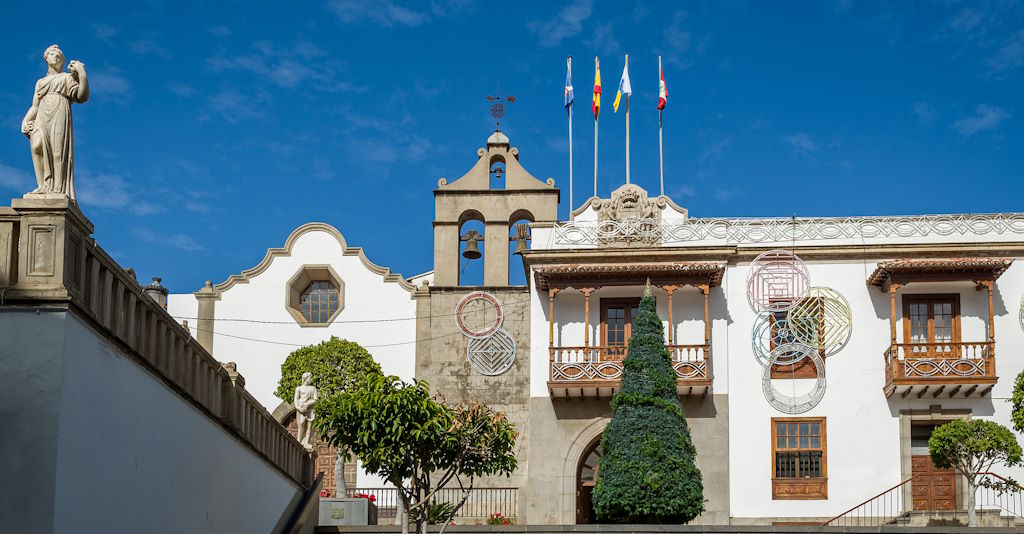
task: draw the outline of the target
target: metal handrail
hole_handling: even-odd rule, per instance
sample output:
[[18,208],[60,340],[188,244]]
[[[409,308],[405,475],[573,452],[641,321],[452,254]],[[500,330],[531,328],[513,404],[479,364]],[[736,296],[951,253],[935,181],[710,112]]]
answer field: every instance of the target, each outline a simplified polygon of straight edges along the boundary
[[915,477],[913,476],[891,487],[868,499],[860,503],[838,515],[822,523],[822,526],[828,526],[833,522],[860,508],[865,506],[889,493],[901,488],[903,486],[912,481]]

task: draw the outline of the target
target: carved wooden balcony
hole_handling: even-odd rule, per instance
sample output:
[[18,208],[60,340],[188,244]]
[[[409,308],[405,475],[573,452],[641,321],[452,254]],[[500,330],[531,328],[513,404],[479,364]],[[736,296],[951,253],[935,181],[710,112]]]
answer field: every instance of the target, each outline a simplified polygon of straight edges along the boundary
[[914,394],[918,399],[926,396],[952,398],[980,397],[988,394],[997,380],[995,369],[994,342],[941,342],[937,343],[895,343],[884,351],[886,384],[884,389],[887,397],[897,394],[904,398]]
[[[560,346],[549,348],[550,359],[548,388],[552,397],[610,397],[620,389],[623,367],[623,360],[626,356],[626,346]],[[690,345],[666,345],[676,374],[677,392],[681,395],[706,395],[711,388],[711,371],[710,346],[706,344]]]

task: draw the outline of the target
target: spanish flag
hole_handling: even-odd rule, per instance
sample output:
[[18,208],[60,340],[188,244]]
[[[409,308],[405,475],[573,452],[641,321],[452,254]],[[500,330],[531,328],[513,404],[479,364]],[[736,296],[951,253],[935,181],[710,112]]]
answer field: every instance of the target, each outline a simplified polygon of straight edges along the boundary
[[595,56],[595,74],[592,107],[595,119],[596,121],[599,115],[601,104],[600,105],[601,95],[601,84],[600,67],[598,59]]

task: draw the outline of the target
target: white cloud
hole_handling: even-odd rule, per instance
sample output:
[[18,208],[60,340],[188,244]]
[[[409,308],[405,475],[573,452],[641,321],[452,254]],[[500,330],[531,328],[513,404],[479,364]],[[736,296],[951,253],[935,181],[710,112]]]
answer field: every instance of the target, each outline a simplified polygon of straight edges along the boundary
[[389,27],[400,25],[414,27],[422,24],[429,18],[426,13],[416,11],[407,7],[396,5],[390,1],[374,2],[367,2],[359,0],[333,0],[328,3],[328,8],[344,23],[352,23],[363,20],[369,20],[382,26]]
[[1007,39],[992,58],[989,59],[990,74],[996,75],[1016,69],[1024,65],[1024,30],[1020,30]]
[[145,200],[145,194],[141,188],[133,187],[126,183],[120,175],[112,174],[95,174],[88,172],[77,172],[76,176],[77,184],[76,190],[79,201],[84,205],[99,209],[118,211],[125,211],[133,215],[140,216],[150,215],[165,212],[166,207]]
[[90,86],[90,94],[102,100],[107,100],[121,105],[126,104],[131,97],[133,93],[131,82],[126,78],[120,74],[120,70],[114,67],[105,66],[97,72],[93,73],[88,73],[88,77]]
[[223,25],[215,25],[213,26],[209,26],[205,28],[207,32],[215,36],[220,37],[228,37],[231,33],[230,29]]
[[[0,188],[10,189],[24,193],[34,189],[32,177],[28,173],[2,163],[0,163]],[[26,150],[26,155],[25,159],[28,160],[28,150]]]
[[148,39],[142,39],[130,42],[129,47],[133,53],[144,55],[155,55],[165,59],[169,59],[172,57],[172,53],[167,49]]
[[[269,93],[259,89],[252,89],[243,94],[235,89],[221,89],[220,91],[207,97],[207,108],[231,123],[235,123],[243,119],[263,117],[263,113],[261,104],[269,100]],[[200,120],[208,120],[210,116],[204,115]]]
[[705,146],[700,155],[698,160],[701,166],[719,159],[723,151],[731,142],[731,137],[725,137],[713,141]]
[[982,104],[977,106],[975,114],[970,116],[964,117],[956,121],[953,126],[962,136],[969,137],[985,131],[995,130],[1001,122],[1011,117],[1011,115],[1003,109],[999,107],[986,104]]
[[171,82],[165,85],[167,89],[175,94],[179,97],[184,98],[194,95],[198,91],[192,86],[187,84],[175,82]]
[[105,23],[92,23],[93,33],[96,38],[109,44],[112,44],[111,39],[117,32],[115,28]]
[[541,45],[551,47],[560,45],[563,40],[577,35],[582,31],[583,23],[592,15],[593,0],[577,0],[562,8],[556,16],[543,22],[535,22],[528,24],[528,29],[539,36]]
[[314,88],[331,92],[349,91],[354,92],[363,92],[368,89],[338,78],[345,69],[344,63],[335,59],[317,60],[315,69],[309,66],[313,59],[325,57],[327,53],[315,44],[307,41],[301,41],[289,47],[278,46],[266,41],[259,41],[251,45],[255,52],[247,53],[231,53],[223,51],[207,60],[207,65],[215,72],[234,70],[252,73],[268,79],[280,87],[290,89],[296,88],[308,81],[316,81]]
[[686,19],[686,13],[678,10],[672,17],[672,22],[664,27],[661,44],[654,50],[663,56],[664,62],[680,69],[686,69],[692,64],[691,60],[687,59],[686,54],[690,52],[693,44],[693,37],[691,31],[683,29],[683,23]]
[[810,135],[804,132],[800,132],[785,136],[782,138],[793,150],[796,154],[805,156],[820,149],[820,144]]
[[143,242],[167,245],[189,252],[193,252],[202,250],[205,248],[189,236],[180,233],[169,235],[159,235],[147,228],[135,228],[131,232],[136,238]]
[[622,47],[613,34],[613,28],[611,24],[600,23],[593,27],[593,38],[584,42],[587,46],[603,54],[616,54],[622,52]]
[[925,102],[916,102],[913,107],[914,114],[916,115],[920,124],[924,126],[928,126],[935,122],[938,117],[938,114],[934,107]]

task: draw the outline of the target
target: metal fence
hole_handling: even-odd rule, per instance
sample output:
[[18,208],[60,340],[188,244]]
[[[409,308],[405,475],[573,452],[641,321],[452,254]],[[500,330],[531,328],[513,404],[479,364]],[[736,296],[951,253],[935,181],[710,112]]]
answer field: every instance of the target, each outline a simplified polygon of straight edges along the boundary
[[[476,488],[472,489],[465,503],[455,514],[455,519],[478,519],[485,520],[497,512],[508,519],[516,519],[518,504],[518,487],[496,487],[494,488]],[[400,502],[396,488],[353,488],[348,491],[349,496],[364,495],[373,495],[378,509],[378,520],[380,524],[394,524],[397,519]],[[432,500],[433,503],[450,503],[456,506],[464,494],[460,488],[442,488],[436,492]]]

